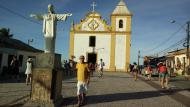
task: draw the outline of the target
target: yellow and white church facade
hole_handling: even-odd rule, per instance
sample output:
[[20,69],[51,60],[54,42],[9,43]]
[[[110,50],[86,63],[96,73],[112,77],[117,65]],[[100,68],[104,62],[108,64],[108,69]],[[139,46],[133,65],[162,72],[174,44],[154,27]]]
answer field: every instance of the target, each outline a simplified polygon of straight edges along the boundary
[[105,65],[104,69],[108,71],[127,71],[130,63],[130,55],[131,33],[131,20],[132,14],[128,9],[124,1],[125,0],[121,0],[111,14],[111,25],[108,25],[106,21],[102,18],[100,14],[94,11],[90,12],[86,15],[86,18],[82,20],[79,24],[74,24],[73,22],[70,32],[70,40],[69,57],[74,56],[75,56],[77,61],[80,55],[84,55],[87,62],[97,63],[101,58],[105,64]]

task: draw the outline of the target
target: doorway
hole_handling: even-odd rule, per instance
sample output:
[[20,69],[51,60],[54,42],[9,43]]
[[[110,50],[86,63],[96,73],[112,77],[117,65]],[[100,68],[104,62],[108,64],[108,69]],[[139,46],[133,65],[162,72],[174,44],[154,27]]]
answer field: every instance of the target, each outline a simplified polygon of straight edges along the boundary
[[95,53],[88,53],[87,58],[88,63],[91,63],[95,64],[97,60],[97,54]]
[[1,70],[2,60],[2,54],[0,52],[0,68]]

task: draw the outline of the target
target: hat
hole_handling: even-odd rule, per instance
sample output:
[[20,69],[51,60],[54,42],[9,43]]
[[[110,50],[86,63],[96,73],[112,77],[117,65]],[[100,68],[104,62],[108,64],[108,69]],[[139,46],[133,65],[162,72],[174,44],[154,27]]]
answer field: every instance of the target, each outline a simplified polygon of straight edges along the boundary
[[82,55],[78,58],[83,59],[84,59],[84,56]]
[[32,58],[28,58],[27,62],[28,61],[32,61]]
[[163,64],[163,62],[159,62],[158,64]]

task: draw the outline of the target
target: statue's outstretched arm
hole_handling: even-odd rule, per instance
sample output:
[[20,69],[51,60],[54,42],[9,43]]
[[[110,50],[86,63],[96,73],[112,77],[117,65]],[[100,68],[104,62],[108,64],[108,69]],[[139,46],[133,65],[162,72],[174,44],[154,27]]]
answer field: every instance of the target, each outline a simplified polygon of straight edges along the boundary
[[43,15],[36,14],[32,14],[29,16],[39,20],[43,20]]
[[67,20],[65,19],[69,16],[72,16],[72,14],[70,13],[66,13],[68,14],[56,14],[57,21],[58,20]]

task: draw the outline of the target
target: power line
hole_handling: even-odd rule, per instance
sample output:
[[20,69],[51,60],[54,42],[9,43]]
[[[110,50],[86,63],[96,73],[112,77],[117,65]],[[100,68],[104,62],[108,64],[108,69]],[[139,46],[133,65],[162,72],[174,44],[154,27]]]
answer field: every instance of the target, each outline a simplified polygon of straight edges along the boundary
[[170,50],[177,46],[182,45],[180,44],[184,43],[184,40],[186,39],[183,39],[178,42],[163,50],[157,53],[158,55],[166,53]]
[[178,46],[182,44],[183,44],[186,39],[187,38],[184,38],[179,41],[173,44],[167,48],[161,51],[154,54],[154,55],[158,55],[164,53],[165,53],[177,46]]
[[41,24],[28,18],[29,17],[26,17],[23,15],[12,10],[1,5],[0,4],[0,8],[11,13],[24,19],[31,22],[36,24],[41,25]]
[[159,44],[155,47],[151,49],[147,50],[144,51],[152,51],[159,48],[160,47],[164,44],[167,43],[171,38],[172,40],[172,37],[176,35],[180,30],[181,32],[181,29],[183,29],[185,25],[185,24],[181,26],[177,31],[173,33],[165,40]]

